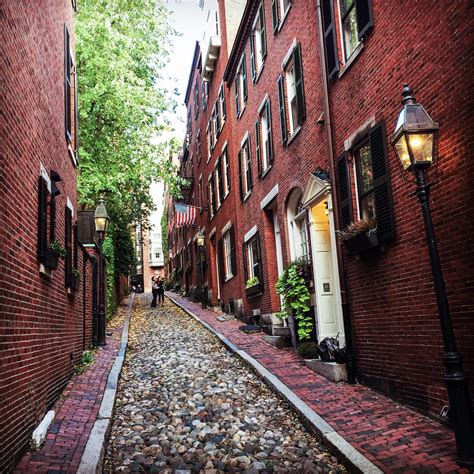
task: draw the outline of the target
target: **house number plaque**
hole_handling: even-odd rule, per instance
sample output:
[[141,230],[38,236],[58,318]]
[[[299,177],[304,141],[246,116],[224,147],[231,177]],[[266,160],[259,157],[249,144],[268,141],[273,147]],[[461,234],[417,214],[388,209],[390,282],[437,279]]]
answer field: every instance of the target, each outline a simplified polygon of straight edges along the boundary
[[328,283],[323,283],[323,291],[326,292],[330,292],[330,284]]

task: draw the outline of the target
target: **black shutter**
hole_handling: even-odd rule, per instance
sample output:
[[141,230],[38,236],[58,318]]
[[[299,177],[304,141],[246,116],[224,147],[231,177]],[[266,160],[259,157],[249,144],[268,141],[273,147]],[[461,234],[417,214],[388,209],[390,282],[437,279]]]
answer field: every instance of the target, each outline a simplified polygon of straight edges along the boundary
[[224,151],[225,161],[225,172],[226,180],[227,192],[229,192],[231,188],[230,173],[230,164],[229,159],[228,148],[227,145]]
[[50,211],[49,228],[50,232],[49,241],[51,242],[55,240],[55,236],[56,216],[56,200],[54,196],[51,196],[50,201]]
[[225,121],[226,115],[226,109],[225,96],[224,85],[221,85],[221,92],[220,96],[222,113],[222,117],[223,121]]
[[72,212],[70,208],[66,205],[65,212],[65,248],[66,252],[65,263],[65,286],[70,287],[72,283],[72,247],[71,243],[72,231]]
[[236,255],[235,234],[235,230],[233,226],[232,226],[229,231],[230,235],[231,258],[231,263],[232,269],[231,267],[231,272],[233,276],[237,275],[237,264]]
[[212,198],[212,204],[213,214],[215,214],[217,206],[215,188],[215,178],[214,173],[211,173],[211,178],[210,183]]
[[256,276],[258,277],[259,281],[259,285],[260,291],[264,292],[262,291],[264,290],[263,271],[263,263],[261,250],[259,234],[257,232],[256,236],[257,256],[258,265],[255,269]]
[[245,54],[243,55],[242,66],[243,88],[243,98],[244,103],[246,102],[247,98],[247,83],[246,64],[246,59]]
[[78,131],[77,133],[78,125],[78,96],[77,73],[77,68],[75,64],[74,69],[74,124],[74,152],[77,166],[78,162]]
[[253,30],[249,36],[250,50],[250,58],[251,70],[252,78],[253,82],[255,82],[257,73],[255,65],[255,60],[254,39],[254,33]]
[[221,283],[224,283],[226,274],[225,270],[224,259],[224,250],[223,239],[221,238],[218,242],[217,249],[218,255],[219,275]]
[[261,155],[260,124],[260,120],[257,120],[255,124],[255,132],[256,150],[257,168],[258,172],[258,176],[260,177],[262,173]]
[[372,8],[372,4],[371,0],[355,0],[355,4],[357,17],[358,35],[358,39],[362,40],[363,38],[374,25],[373,18]]
[[322,10],[322,14],[324,35],[324,39],[326,55],[326,63],[328,79],[329,81],[336,75],[339,70],[339,64],[336,39],[335,26],[333,10],[333,0],[322,0],[321,4]]
[[48,248],[47,235],[47,204],[48,192],[46,180],[40,175],[38,183],[38,243],[37,252],[38,260],[42,263],[44,263],[46,256]]
[[245,243],[243,243],[242,248],[243,263],[244,277],[244,284],[245,286],[249,278],[248,275],[248,259],[247,261],[248,255],[247,256],[248,249],[248,245]]
[[348,168],[347,153],[345,152],[337,159],[337,184],[340,212],[340,229],[344,228],[353,221],[352,212],[352,199],[350,189],[349,171]]
[[286,124],[285,105],[285,101],[283,83],[283,79],[280,74],[277,80],[278,92],[279,101],[280,115],[281,130],[282,138],[282,143],[286,145],[287,139],[287,129]]
[[239,89],[239,75],[238,73],[234,81],[235,91],[235,95],[236,111],[236,115],[238,116],[240,112],[240,108]]
[[303,73],[302,66],[301,49],[301,45],[298,43],[293,53],[294,57],[295,69],[295,82],[296,94],[298,110],[298,123],[300,126],[302,121],[306,115],[305,100],[304,96]]
[[262,44],[262,60],[264,60],[267,54],[266,33],[265,23],[265,19],[263,5],[262,3],[260,6],[260,14],[259,12],[260,18],[261,42]]
[[249,190],[253,188],[252,167],[251,153],[250,146],[250,139],[248,138],[246,142],[247,156],[247,180],[248,188]]
[[239,178],[239,182],[240,198],[242,202],[243,200],[244,195],[243,192],[243,185],[242,166],[242,151],[240,150],[238,154],[238,160]]
[[72,134],[71,111],[71,80],[70,41],[70,37],[69,32],[66,25],[64,25],[64,37],[65,71],[65,130],[67,142],[72,145]]
[[275,34],[277,30],[279,25],[278,12],[278,8],[277,1],[279,0],[272,0],[272,19],[273,31]]
[[73,265],[74,269],[78,269],[78,226],[76,222],[73,227],[73,234],[74,250],[74,254]]
[[385,122],[379,122],[370,130],[369,137],[372,163],[372,167],[375,196],[375,207],[377,226],[377,234],[379,241],[384,241],[389,240],[395,237],[395,228],[393,208],[387,148]]
[[273,145],[272,138],[271,117],[271,113],[270,102],[268,99],[265,105],[265,110],[267,121],[267,154],[269,163],[273,163]]
[[221,156],[218,160],[217,168],[218,178],[218,183],[220,200],[222,203],[224,195],[223,179],[222,160]]

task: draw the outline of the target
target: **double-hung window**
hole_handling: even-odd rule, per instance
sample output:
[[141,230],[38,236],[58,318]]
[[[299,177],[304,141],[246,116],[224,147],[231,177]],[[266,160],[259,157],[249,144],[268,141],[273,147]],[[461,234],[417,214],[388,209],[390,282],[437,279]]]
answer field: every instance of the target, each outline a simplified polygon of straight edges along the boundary
[[256,146],[256,151],[258,174],[261,178],[270,167],[273,161],[273,146],[272,139],[271,116],[270,100],[267,97],[263,102],[259,109],[259,117],[255,124]]
[[244,278],[246,285],[246,289],[247,293],[255,289],[256,288],[259,292],[263,291],[263,271],[262,258],[258,231],[254,236],[244,243],[243,248]]
[[359,217],[364,220],[376,220],[375,205],[375,198],[374,183],[372,169],[372,161],[370,145],[368,139],[354,150],[354,154],[356,171],[359,211]]
[[211,172],[208,179],[208,183],[209,203],[209,218],[212,219],[212,218],[215,214],[216,210],[216,201],[215,188],[214,173]]
[[299,130],[306,115],[301,52],[300,43],[295,43],[290,49],[284,62],[284,69],[283,74],[280,74],[277,80],[280,114],[280,120],[282,136],[282,143],[287,144],[291,139]]
[[281,27],[286,17],[288,11],[291,5],[291,0],[272,0],[272,20],[273,30],[275,34]]
[[225,95],[224,84],[221,84],[219,91],[218,98],[218,113],[220,117],[220,128],[219,132],[223,128],[226,118],[226,110]]
[[223,239],[224,263],[225,279],[227,280],[233,277],[232,259],[232,255],[231,234],[229,230],[224,234]]
[[199,130],[198,128],[196,136],[196,140],[195,144],[196,146],[196,150],[197,164],[199,165],[200,162],[202,157],[201,135],[201,133],[200,128]]
[[199,176],[198,185],[198,199],[200,210],[201,213],[205,204],[204,199],[203,179],[201,174],[200,178]]
[[202,87],[202,107],[203,111],[206,110],[207,105],[208,101],[209,93],[209,83],[203,79],[201,87]]
[[223,228],[222,238],[218,242],[218,250],[219,272],[220,278],[222,283],[225,283],[237,274],[235,244],[235,231],[230,222]]
[[223,177],[225,178],[224,189],[224,198],[229,194],[230,190],[230,165],[228,153],[228,147],[226,144],[225,146],[222,153],[222,159]]
[[194,105],[193,103],[194,111],[194,115],[196,119],[198,117],[200,105],[199,104],[199,88],[198,81],[196,78],[196,81],[194,85]]
[[252,181],[252,166],[250,148],[249,139],[248,134],[243,142],[238,156],[239,176],[240,194],[241,200],[244,200],[250,195],[253,184]]
[[64,29],[65,77],[64,79],[65,91],[65,133],[69,152],[74,163],[76,166],[78,163],[78,151],[77,134],[78,112],[77,85],[77,79],[76,68],[70,41],[70,35],[67,27],[65,24]]
[[213,146],[211,140],[211,122],[208,122],[208,124],[206,128],[206,132],[207,148],[207,162],[209,162],[211,155],[212,148]]
[[236,75],[234,81],[235,95],[236,111],[237,117],[240,117],[244,110],[247,98],[247,84],[246,65],[246,61],[245,54],[243,54],[238,67]]
[[222,170],[221,166],[222,166],[221,158],[219,157],[216,161],[214,170],[215,184],[215,191],[216,209],[219,209],[220,206],[224,197],[224,192],[222,176]]
[[252,79],[254,83],[257,80],[265,59],[267,53],[265,21],[263,5],[261,2],[253,25],[250,37],[250,48],[251,56],[250,61],[251,65]]

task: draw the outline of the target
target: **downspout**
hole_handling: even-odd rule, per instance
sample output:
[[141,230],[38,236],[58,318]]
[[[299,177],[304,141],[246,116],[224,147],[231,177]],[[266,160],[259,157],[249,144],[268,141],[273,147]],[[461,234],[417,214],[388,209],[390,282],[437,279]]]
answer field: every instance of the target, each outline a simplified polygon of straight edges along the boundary
[[[333,148],[331,118],[329,101],[327,72],[325,62],[324,34],[322,27],[322,23],[321,0],[316,0],[316,9],[318,20],[319,45],[321,62],[321,74],[323,90],[324,112],[324,123],[327,135],[328,150],[332,191],[333,210],[339,210],[339,205],[337,193],[335,191],[335,177],[336,175]],[[347,288],[342,255],[341,246],[337,244],[337,260],[341,293],[342,308],[346,348],[347,362],[348,382],[352,384],[356,383],[356,366],[353,348],[352,333],[348,299]],[[337,211],[333,213],[336,226],[339,229],[339,216]]]

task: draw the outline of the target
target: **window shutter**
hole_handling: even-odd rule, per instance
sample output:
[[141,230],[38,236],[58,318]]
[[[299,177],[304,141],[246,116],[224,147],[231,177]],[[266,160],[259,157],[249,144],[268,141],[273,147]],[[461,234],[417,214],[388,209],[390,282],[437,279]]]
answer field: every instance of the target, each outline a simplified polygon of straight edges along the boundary
[[363,38],[374,25],[373,19],[372,4],[372,0],[355,0],[356,11],[357,17],[358,35],[358,39],[362,40]]
[[67,142],[72,145],[72,134],[71,111],[71,80],[70,41],[70,37],[69,32],[66,25],[64,25],[64,43],[65,65],[65,130]]
[[73,267],[78,270],[78,225],[76,222],[73,227],[73,234],[74,250],[74,254]]
[[339,64],[336,39],[335,26],[333,10],[333,0],[322,0],[321,4],[322,8],[323,27],[324,33],[324,39],[326,55],[326,63],[328,79],[329,81],[336,75],[339,70]]
[[244,193],[243,195],[243,185],[242,166],[242,151],[240,150],[238,154],[238,158],[239,178],[239,182],[240,198],[243,202]]
[[340,212],[340,229],[344,228],[353,221],[352,214],[352,201],[350,189],[350,184],[348,167],[347,152],[345,152],[338,158],[337,163],[338,193]]
[[221,103],[222,117],[223,121],[225,121],[226,115],[226,111],[225,94],[224,87],[225,86],[221,85]]
[[217,206],[216,200],[215,185],[215,178],[214,173],[211,173],[211,181],[210,179],[211,186],[212,200],[212,204],[213,214],[215,214]]
[[302,121],[306,115],[305,101],[304,94],[303,75],[302,64],[301,51],[301,47],[300,43],[298,43],[293,53],[294,57],[295,67],[295,79],[296,95],[298,107],[298,121],[300,125]]
[[226,183],[227,191],[230,191],[231,187],[230,174],[230,165],[228,151],[227,145],[224,151],[225,161],[225,165]]
[[77,73],[77,69],[75,64],[74,69],[74,124],[74,151],[76,162],[76,166],[78,163],[78,131],[77,133],[78,126],[78,96]]
[[221,238],[218,242],[217,248],[218,252],[219,275],[221,283],[224,283],[226,274],[225,270],[224,259],[224,250],[223,239]]
[[236,115],[238,116],[240,112],[240,108],[239,91],[239,75],[237,75],[234,81],[235,91],[235,95],[236,111]]
[[219,158],[217,166],[218,170],[217,169],[218,177],[218,181],[219,191],[220,201],[222,202],[224,195],[223,178],[222,159],[223,158]]
[[202,98],[201,102],[202,104],[202,110],[204,111],[206,109],[205,92],[205,83],[203,79],[201,88]]
[[246,64],[246,58],[244,53],[243,57],[242,66],[243,86],[243,95],[244,103],[246,102],[247,98],[247,83]]
[[257,120],[255,124],[256,150],[257,168],[258,172],[258,176],[260,177],[262,173],[261,155],[261,151],[260,147],[261,143],[260,136],[260,120]]
[[250,49],[250,59],[251,69],[252,79],[254,83],[256,79],[256,74],[257,72],[255,66],[255,60],[254,41],[254,37],[255,33],[256,32],[252,31],[249,37]]
[[387,149],[385,123],[382,121],[374,126],[369,133],[369,139],[371,152],[375,199],[375,206],[377,226],[377,234],[379,241],[384,241],[389,240],[395,237],[395,227],[393,211],[393,207]]
[[277,0],[272,0],[272,19],[273,31],[275,35],[279,25],[278,10]]
[[55,240],[55,235],[56,215],[56,200],[54,196],[51,196],[50,203],[50,220],[49,227],[50,232],[49,241],[51,242]]
[[215,127],[215,135],[216,137],[220,134],[221,124],[220,110],[219,109],[218,103],[216,103],[214,107]]
[[72,213],[70,208],[66,206],[65,211],[65,248],[66,252],[65,263],[65,286],[70,287],[72,283],[72,247],[71,243],[72,231]]
[[262,59],[264,60],[267,54],[266,34],[265,19],[263,6],[263,2],[260,6],[260,14],[259,18],[260,22],[261,37],[262,51]]
[[257,255],[258,261],[258,265],[256,268],[256,273],[259,280],[259,285],[260,291],[264,292],[262,291],[264,290],[263,271],[263,264],[261,250],[259,234],[257,232],[256,237]]
[[40,175],[38,185],[38,248],[37,246],[38,260],[42,263],[44,263],[48,247],[47,236],[47,201],[48,193],[47,184],[44,178]]
[[283,79],[280,74],[277,80],[278,92],[279,101],[280,115],[280,119],[282,139],[282,143],[286,145],[287,139],[287,129],[286,124],[285,105],[285,101],[283,85]]
[[243,265],[244,275],[244,286],[249,278],[248,275],[248,246],[245,242],[242,246]]
[[265,110],[267,121],[267,154],[269,162],[270,163],[274,162],[273,161],[273,146],[272,139],[271,118],[271,114],[270,101],[268,100],[265,105]]
[[232,226],[229,231],[230,235],[231,259],[231,267],[232,265],[231,271],[234,276],[237,274],[237,264],[236,255],[235,234],[235,230],[233,226]]
[[248,188],[251,189],[253,188],[252,169],[252,162],[251,158],[250,143],[248,138],[246,142],[247,154],[247,178]]

